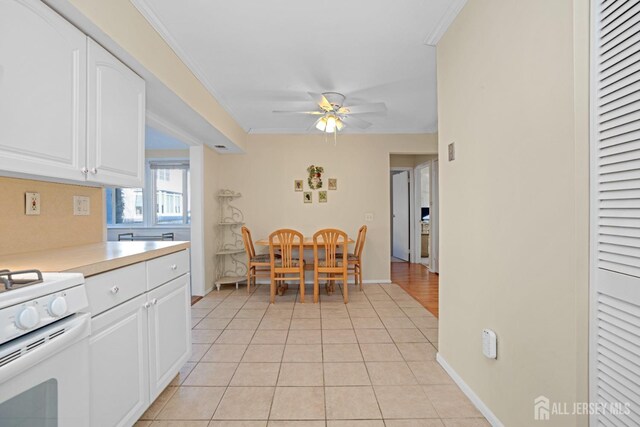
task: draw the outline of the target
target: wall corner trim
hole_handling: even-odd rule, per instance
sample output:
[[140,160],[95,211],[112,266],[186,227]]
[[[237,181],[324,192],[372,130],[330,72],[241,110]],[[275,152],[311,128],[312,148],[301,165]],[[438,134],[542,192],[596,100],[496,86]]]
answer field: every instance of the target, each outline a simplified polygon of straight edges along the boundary
[[493,427],[504,427],[504,425],[469,386],[465,382],[459,375],[446,361],[439,351],[436,356],[437,361],[450,376],[463,392],[483,415]]

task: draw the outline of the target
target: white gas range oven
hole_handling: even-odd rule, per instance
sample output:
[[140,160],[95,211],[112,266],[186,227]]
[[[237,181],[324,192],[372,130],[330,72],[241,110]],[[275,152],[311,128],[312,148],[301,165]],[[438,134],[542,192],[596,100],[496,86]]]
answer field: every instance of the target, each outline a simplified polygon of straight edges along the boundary
[[79,273],[42,273],[36,270],[14,271],[0,270],[0,426],[25,427],[84,427],[89,425],[89,349],[90,317],[83,275]]

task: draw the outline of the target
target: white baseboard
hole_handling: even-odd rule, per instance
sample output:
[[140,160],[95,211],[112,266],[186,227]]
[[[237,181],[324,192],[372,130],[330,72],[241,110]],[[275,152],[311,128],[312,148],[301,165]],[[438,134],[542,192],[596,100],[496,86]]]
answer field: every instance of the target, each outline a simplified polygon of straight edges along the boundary
[[435,357],[438,362],[476,407],[483,415],[493,427],[505,427],[502,423],[475,393],[464,381],[458,374],[446,361],[439,352]]

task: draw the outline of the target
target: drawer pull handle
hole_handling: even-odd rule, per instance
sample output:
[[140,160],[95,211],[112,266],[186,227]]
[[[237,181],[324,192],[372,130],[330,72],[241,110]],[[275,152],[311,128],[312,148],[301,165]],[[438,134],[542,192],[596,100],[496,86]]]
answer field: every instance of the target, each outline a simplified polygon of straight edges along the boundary
[[111,293],[115,295],[116,294],[118,293],[120,289],[119,288],[118,286],[115,286],[111,288]]
[[155,297],[151,302],[152,305],[157,305],[158,301]]
[[175,264],[173,264],[170,266],[171,270],[175,270],[173,271],[177,270],[177,265]]

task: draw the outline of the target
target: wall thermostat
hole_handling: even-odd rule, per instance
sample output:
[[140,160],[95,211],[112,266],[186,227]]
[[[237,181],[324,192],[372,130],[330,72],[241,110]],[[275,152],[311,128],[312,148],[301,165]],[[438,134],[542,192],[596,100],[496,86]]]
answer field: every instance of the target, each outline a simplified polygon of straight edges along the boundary
[[482,340],[483,346],[483,353],[487,358],[496,359],[497,357],[497,338],[495,332],[489,329],[484,329],[482,334],[483,338]]

